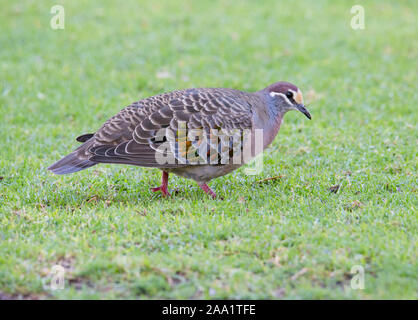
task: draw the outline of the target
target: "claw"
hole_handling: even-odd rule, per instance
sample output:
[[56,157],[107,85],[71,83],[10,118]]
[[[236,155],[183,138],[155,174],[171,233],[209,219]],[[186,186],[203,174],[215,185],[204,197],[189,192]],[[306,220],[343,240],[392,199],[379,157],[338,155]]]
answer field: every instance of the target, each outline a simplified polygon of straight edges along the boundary
[[170,196],[172,195],[168,192],[168,172],[163,171],[162,178],[161,186],[152,188],[149,189],[153,192],[156,192],[161,191],[163,195],[163,197]]
[[215,193],[206,183],[201,183],[203,184],[198,184],[200,188],[212,197],[212,199],[215,199],[217,197]]
[[172,195],[168,192],[167,187],[162,185],[163,186],[151,188],[149,189],[153,192],[156,192],[161,191],[164,197],[166,196],[170,196]]

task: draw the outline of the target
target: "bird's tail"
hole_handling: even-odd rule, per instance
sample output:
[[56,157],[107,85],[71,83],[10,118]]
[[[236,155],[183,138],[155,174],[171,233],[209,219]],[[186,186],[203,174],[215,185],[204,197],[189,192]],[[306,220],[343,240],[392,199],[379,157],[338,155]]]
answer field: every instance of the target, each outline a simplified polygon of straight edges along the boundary
[[76,150],[55,163],[49,167],[48,166],[48,170],[49,170],[56,174],[67,174],[72,173],[83,170],[95,165],[96,163],[91,161],[87,159],[80,159],[77,155],[77,150]]

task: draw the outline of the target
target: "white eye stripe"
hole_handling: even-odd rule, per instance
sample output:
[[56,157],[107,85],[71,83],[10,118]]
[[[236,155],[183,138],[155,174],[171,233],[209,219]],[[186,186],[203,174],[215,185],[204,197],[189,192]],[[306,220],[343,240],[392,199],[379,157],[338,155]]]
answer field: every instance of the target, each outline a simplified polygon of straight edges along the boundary
[[293,103],[287,98],[285,94],[276,92],[270,92],[270,96],[272,97],[276,96],[280,96],[283,97],[286,102],[287,103],[291,106],[293,106]]

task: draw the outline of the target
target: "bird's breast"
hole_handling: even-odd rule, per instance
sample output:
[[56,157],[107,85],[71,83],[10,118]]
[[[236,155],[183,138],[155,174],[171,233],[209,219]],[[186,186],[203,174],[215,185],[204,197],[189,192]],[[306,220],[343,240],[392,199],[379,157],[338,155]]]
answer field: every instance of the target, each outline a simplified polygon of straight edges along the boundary
[[283,120],[282,116],[278,115],[267,119],[266,118],[262,119],[258,118],[254,119],[254,129],[258,132],[255,132],[255,137],[257,142],[263,141],[263,150],[271,144],[278,133]]

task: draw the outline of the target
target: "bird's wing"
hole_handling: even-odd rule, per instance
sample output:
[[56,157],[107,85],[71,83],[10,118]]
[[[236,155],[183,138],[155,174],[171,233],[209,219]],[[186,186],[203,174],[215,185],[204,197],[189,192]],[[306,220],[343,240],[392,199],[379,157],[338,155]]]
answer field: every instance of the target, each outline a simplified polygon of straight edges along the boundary
[[90,134],[85,134],[81,135],[76,138],[76,141],[81,142],[83,143],[87,141],[94,136],[94,133],[88,133]]
[[[127,107],[105,123],[95,134],[87,151],[91,154],[90,160],[95,162],[110,163],[123,163],[144,166],[167,168],[195,164],[210,155],[217,157],[216,152],[209,152],[215,148],[217,152],[229,152],[238,146],[231,142],[223,145],[213,141],[219,141],[208,136],[215,131],[215,135],[234,136],[245,130],[252,128],[251,95],[243,92],[229,89],[187,89],[189,90],[176,91],[148,98],[135,103]],[[240,144],[239,139],[234,142]],[[202,145],[202,141],[208,142]]]

